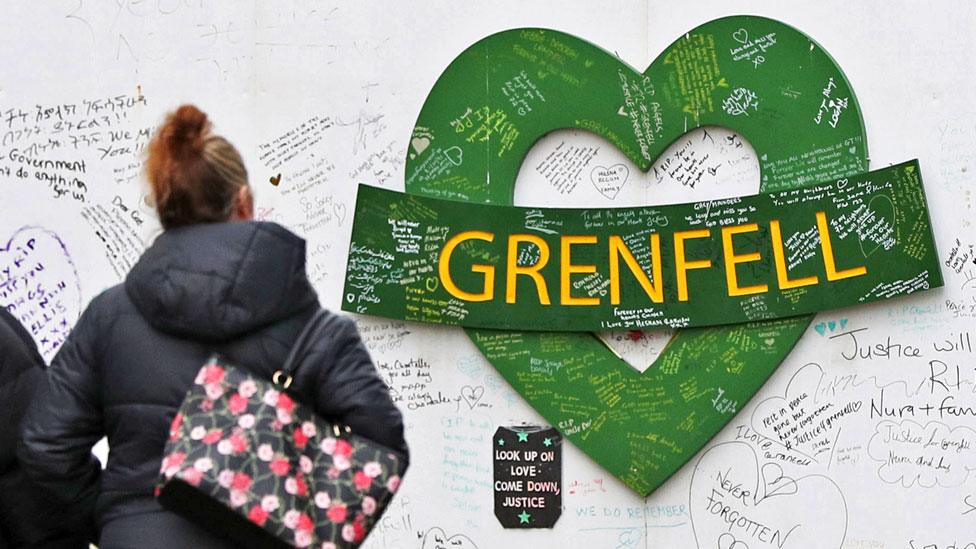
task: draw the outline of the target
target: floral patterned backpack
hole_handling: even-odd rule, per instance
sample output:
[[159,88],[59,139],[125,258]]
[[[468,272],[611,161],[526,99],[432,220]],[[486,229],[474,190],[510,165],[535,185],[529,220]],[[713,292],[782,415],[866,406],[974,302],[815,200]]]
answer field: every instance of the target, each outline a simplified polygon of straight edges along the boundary
[[282,368],[268,382],[213,356],[201,369],[172,423],[156,490],[158,501],[165,507],[247,548],[310,547],[325,549],[359,546],[394,494],[405,471],[404,461],[397,453],[336,424],[329,423],[287,394],[303,349],[326,315],[320,309],[303,329]]

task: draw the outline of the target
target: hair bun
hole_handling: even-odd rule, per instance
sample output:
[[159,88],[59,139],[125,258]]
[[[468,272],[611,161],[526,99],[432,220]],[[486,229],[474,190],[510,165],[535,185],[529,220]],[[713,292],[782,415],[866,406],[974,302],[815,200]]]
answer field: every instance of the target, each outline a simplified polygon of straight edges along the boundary
[[186,103],[167,115],[148,145],[145,170],[161,223],[165,229],[196,223],[227,221],[242,187],[248,187],[247,172],[239,152],[225,138],[210,134],[211,125],[206,115],[194,105]]
[[202,154],[205,139],[209,133],[210,125],[207,115],[193,105],[185,104],[167,116],[163,126],[160,130],[160,134],[170,150],[173,156],[182,156],[188,153]]

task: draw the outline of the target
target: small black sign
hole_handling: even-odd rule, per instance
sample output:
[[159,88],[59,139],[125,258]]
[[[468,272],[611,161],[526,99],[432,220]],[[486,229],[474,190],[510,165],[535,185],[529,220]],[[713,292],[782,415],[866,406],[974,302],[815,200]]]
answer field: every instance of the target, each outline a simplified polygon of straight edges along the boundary
[[498,427],[492,441],[494,468],[494,510],[496,516],[504,528],[552,528],[561,514],[561,437],[554,427],[526,426]]

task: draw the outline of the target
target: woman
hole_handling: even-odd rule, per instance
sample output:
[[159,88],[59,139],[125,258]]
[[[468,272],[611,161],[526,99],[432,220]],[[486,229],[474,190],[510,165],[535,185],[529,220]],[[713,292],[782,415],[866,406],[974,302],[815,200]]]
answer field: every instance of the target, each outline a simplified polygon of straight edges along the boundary
[[[20,454],[32,478],[59,496],[76,517],[93,514],[100,528],[100,549],[124,547],[225,547],[228,543],[160,507],[153,495],[170,423],[202,364],[213,351],[269,380],[283,360],[304,324],[321,307],[305,273],[305,241],[277,224],[253,221],[253,201],[242,159],[231,143],[210,133],[207,117],[194,106],[185,105],[169,115],[149,146],[146,170],[163,231],[123,282],[94,298],[52,363],[46,392],[32,404],[25,419]],[[322,417],[348,425],[355,431],[406,455],[402,421],[350,318],[331,315],[298,368],[293,387]],[[98,474],[89,468],[89,450],[99,438],[107,435],[110,449],[106,468]]]

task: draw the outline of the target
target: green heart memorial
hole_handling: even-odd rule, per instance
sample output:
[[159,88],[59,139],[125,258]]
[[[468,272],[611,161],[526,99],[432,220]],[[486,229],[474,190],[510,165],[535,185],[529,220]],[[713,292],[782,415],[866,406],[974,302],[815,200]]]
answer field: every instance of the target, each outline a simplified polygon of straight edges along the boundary
[[[642,73],[603,50],[576,37],[543,29],[516,29],[489,36],[463,51],[437,80],[420,113],[407,153],[405,193],[360,186],[346,274],[343,309],[359,313],[465,327],[475,344],[510,384],[567,439],[640,494],[647,495],[696,454],[756,393],[803,334],[815,312],[901,296],[943,285],[918,163],[912,161],[868,172],[865,132],[858,103],[847,79],[829,55],[806,35],[782,23],[761,17],[735,16],[708,22],[676,40]],[[584,129],[605,139],[645,172],[663,151],[689,129],[709,125],[731,128],[752,144],[760,158],[761,182],[759,195],[657,207],[563,209],[514,207],[511,200],[520,164],[533,144],[548,132],[566,128]],[[634,370],[591,334],[592,330],[680,328],[655,363],[643,373]]]

